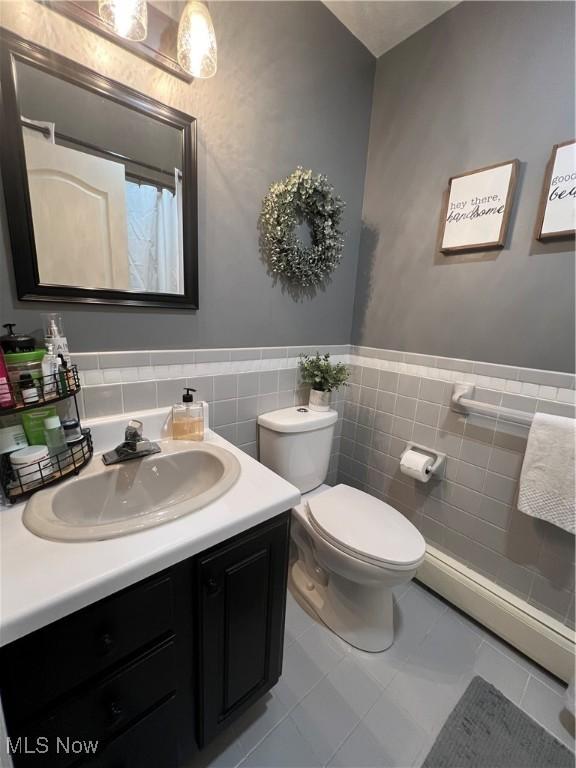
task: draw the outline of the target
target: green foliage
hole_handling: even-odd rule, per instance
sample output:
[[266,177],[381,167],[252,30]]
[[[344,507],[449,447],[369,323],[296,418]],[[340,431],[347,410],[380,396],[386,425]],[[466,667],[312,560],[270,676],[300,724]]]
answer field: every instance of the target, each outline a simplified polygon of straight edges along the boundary
[[302,381],[311,386],[312,389],[327,392],[335,390],[342,386],[347,386],[347,380],[351,373],[343,363],[332,364],[328,353],[322,356],[317,352],[315,356],[301,355],[299,364]]
[[[334,192],[326,177],[322,175],[313,176],[312,171],[298,167],[290,176],[279,182],[272,184],[264,200],[260,221],[262,248],[269,262],[272,272],[291,282],[304,287],[318,286],[334,270],[341,260],[344,238],[341,228],[342,214],[345,204]],[[296,225],[305,222],[310,228],[311,247],[305,248],[296,235]]]

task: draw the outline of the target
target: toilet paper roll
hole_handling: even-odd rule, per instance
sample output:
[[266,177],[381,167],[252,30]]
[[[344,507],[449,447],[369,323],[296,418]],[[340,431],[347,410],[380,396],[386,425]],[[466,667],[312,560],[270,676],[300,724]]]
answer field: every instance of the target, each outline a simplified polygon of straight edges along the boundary
[[434,463],[434,459],[426,454],[411,449],[404,452],[401,459],[400,465],[400,469],[402,473],[423,482],[428,482],[432,476],[431,469]]

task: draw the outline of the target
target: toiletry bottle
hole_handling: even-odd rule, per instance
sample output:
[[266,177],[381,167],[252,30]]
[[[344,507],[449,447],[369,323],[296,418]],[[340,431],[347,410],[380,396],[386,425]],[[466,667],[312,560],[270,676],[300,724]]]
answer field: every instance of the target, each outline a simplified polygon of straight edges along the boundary
[[49,451],[46,445],[34,445],[17,450],[10,454],[10,463],[16,479],[16,489],[24,492],[29,490],[35,486],[35,484],[47,481],[51,478],[54,472],[53,463],[49,456]]
[[25,433],[29,444],[32,445],[45,445],[44,436],[44,420],[50,417],[58,414],[54,406],[45,406],[23,412],[21,418]]
[[18,384],[22,374],[30,374],[34,380],[37,387],[42,388],[42,361],[45,354],[45,349],[40,349],[29,352],[15,353],[4,353],[4,360],[8,374],[8,377],[13,387],[13,391],[18,397],[19,391]]
[[36,403],[40,401],[38,389],[34,380],[30,373],[21,373],[19,380],[19,387],[23,403],[26,405]]
[[174,439],[200,441],[204,439],[204,411],[203,404],[198,402],[194,402],[192,393],[196,391],[192,388],[185,388],[185,393],[183,396],[181,404],[174,404],[172,411],[172,434]]
[[0,347],[4,353],[9,354],[15,353],[30,352],[35,350],[35,342],[34,338],[28,335],[14,332],[15,323],[6,323],[2,326],[7,329],[7,334],[0,336]]
[[67,445],[69,445],[82,439],[82,433],[80,423],[76,418],[66,418],[61,421],[65,436]]
[[58,370],[59,362],[58,358],[54,353],[54,349],[52,343],[46,343],[46,353],[42,359],[43,395],[45,400],[56,397],[58,393]]
[[53,465],[55,470],[62,469],[70,463],[70,453],[67,449],[66,437],[59,418],[57,415],[49,417],[44,420],[44,433],[45,443],[49,450],[49,453],[53,460]]
[[71,360],[68,347],[68,343],[63,330],[62,316],[57,313],[44,313],[43,317],[45,328],[45,341],[46,345],[50,343],[53,347],[54,354],[58,356],[62,355],[68,364],[71,364]]
[[73,392],[76,388],[76,383],[74,380],[74,374],[63,354],[57,354],[60,359],[60,365],[59,370],[61,374],[64,378],[66,385],[66,392]]
[[68,363],[63,354],[59,353],[57,356],[60,362],[57,368],[58,390],[59,394],[63,396],[75,391],[76,387],[73,373],[68,366]]
[[4,356],[2,350],[0,350],[0,408],[12,408],[15,404],[11,389],[9,382],[8,371],[4,360]]
[[64,396],[68,394],[67,377],[63,365],[64,357],[58,354],[59,362],[57,368],[57,390],[59,396]]

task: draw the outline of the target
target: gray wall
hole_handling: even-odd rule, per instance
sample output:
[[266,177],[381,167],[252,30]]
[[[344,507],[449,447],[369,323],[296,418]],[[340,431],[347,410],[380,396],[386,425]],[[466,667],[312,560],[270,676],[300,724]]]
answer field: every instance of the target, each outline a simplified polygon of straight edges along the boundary
[[[538,244],[532,237],[545,167],[553,144],[574,137],[574,4],[561,2],[464,2],[380,58],[375,81],[363,216],[363,228],[352,342],[370,346],[564,371],[574,371],[574,257],[572,243]],[[451,175],[517,157],[522,164],[509,241],[502,251],[470,256],[443,256],[435,251],[442,195]]]
[[[348,343],[350,336],[360,230],[362,199],[375,60],[321,3],[219,2],[211,6],[219,47],[219,71],[214,79],[189,85],[190,102],[186,110],[199,118],[199,184],[200,308],[198,312],[127,310],[62,305],[68,339],[75,351],[226,346],[255,346],[316,343]],[[257,224],[262,199],[271,183],[291,172],[299,164],[326,175],[347,204],[344,222],[347,231],[344,260],[327,286],[312,297],[291,294],[269,276],[259,254]],[[55,305],[16,301],[5,213],[2,209],[0,249],[0,321],[14,321],[23,332],[40,328],[39,311],[55,310]],[[54,27],[46,32],[46,41],[59,40],[58,30],[66,24],[57,14],[34,7],[34,14],[46,13],[47,22]],[[14,9],[5,9],[13,28],[25,27],[29,20],[14,18]],[[167,89],[177,88],[167,75]],[[113,74],[125,81],[125,70]]]

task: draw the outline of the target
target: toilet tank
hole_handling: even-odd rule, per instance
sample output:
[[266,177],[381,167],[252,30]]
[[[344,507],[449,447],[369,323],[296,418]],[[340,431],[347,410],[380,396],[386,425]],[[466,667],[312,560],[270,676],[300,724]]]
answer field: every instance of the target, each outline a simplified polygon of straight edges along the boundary
[[265,465],[297,487],[303,493],[312,490],[323,483],[327,474],[335,425],[338,416],[336,411],[313,411],[303,406],[297,406],[263,414],[258,417],[259,431],[259,447],[260,461]]

